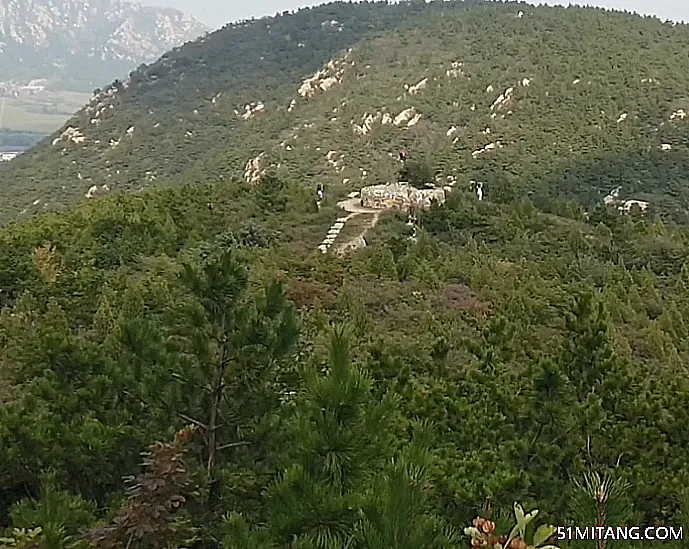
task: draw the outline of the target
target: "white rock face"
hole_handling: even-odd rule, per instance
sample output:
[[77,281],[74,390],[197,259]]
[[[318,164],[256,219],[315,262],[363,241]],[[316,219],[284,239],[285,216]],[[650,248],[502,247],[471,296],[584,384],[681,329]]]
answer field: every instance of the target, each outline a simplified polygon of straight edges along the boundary
[[645,201],[635,200],[636,199],[631,199],[626,201],[618,207],[618,210],[624,213],[630,213],[633,206],[638,206],[641,211],[642,212],[646,211],[648,207],[649,203]]
[[617,188],[610,192],[611,193],[604,198],[604,202],[606,205],[610,205],[618,201],[619,192],[621,191],[621,187],[617,187]]
[[343,28],[341,24],[336,20],[332,19],[333,20],[326,20],[321,23],[322,27],[341,32]]
[[326,160],[330,166],[336,169],[343,168],[342,164],[344,156],[344,154],[338,154],[336,151],[332,150],[326,154]]
[[257,113],[265,111],[265,105],[260,101],[257,103],[252,103],[245,105],[244,111],[240,116],[243,120],[247,120],[253,117]]
[[414,119],[417,114],[415,107],[412,107],[405,109],[401,112],[394,118],[393,123],[395,126],[399,126],[401,124],[406,123],[410,120]]
[[364,207],[379,209],[395,208],[404,209],[408,209],[412,207],[429,208],[433,200],[437,201],[441,203],[445,201],[445,192],[442,188],[422,189],[417,189],[405,183],[390,183],[392,184],[368,186],[361,189],[361,198]]
[[498,141],[497,142],[493,142],[486,145],[482,148],[472,152],[472,157],[475,158],[484,153],[498,148],[502,148],[502,144]]
[[412,119],[407,122],[407,126],[410,127],[411,127],[417,124],[421,118],[422,116],[422,114],[420,113],[416,113]]
[[426,88],[428,80],[428,78],[424,78],[416,84],[408,88],[408,92],[413,95]]
[[634,206],[638,206],[641,212],[644,212],[648,209],[649,202],[633,199],[622,201],[619,198],[619,193],[622,187],[618,187],[609,193],[604,199],[605,206],[612,206],[617,205],[618,212],[629,213]]
[[375,115],[366,113],[362,117],[363,121],[362,125],[354,125],[353,127],[356,134],[363,135],[367,135],[372,132],[374,123],[382,121],[383,115],[379,110]]
[[65,129],[60,136],[54,139],[52,143],[54,146],[61,142],[70,142],[76,144],[81,144],[85,142],[85,137],[81,129],[70,126]]
[[262,166],[262,161],[266,153],[262,153],[253,159],[248,161],[245,168],[245,172],[244,177],[247,182],[252,184],[257,183],[265,172],[265,170]]
[[324,92],[341,82],[347,67],[350,66],[348,62],[350,58],[352,50],[350,49],[343,57],[329,61],[325,68],[316,72],[314,75],[304,80],[297,92],[304,98],[309,98],[319,91]]
[[451,64],[451,68],[446,71],[446,76],[449,77],[457,77],[462,75],[463,73],[461,68],[463,65],[463,63],[456,61]]
[[511,99],[514,88],[509,86],[504,93],[500,94],[493,104],[491,106],[491,111],[495,110],[499,108],[505,104]]

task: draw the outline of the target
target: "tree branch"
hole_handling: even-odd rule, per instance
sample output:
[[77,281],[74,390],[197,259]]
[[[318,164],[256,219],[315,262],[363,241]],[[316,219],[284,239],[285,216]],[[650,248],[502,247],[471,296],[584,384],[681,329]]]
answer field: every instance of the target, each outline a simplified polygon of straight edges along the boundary
[[208,431],[208,426],[207,426],[199,421],[194,419],[187,415],[180,412],[178,412],[179,417],[180,417],[186,421],[187,421],[196,425],[204,430]]
[[233,447],[243,446],[251,444],[251,442],[249,441],[240,441],[238,442],[230,443],[223,445],[219,447],[218,448],[219,451],[225,449]]

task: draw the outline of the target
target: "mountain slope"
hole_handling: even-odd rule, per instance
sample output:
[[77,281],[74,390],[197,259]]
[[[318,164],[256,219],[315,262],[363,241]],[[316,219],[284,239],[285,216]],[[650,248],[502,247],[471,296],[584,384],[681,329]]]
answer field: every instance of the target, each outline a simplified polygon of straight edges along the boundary
[[[590,207],[619,185],[623,196],[649,199],[679,220],[686,216],[689,125],[689,75],[682,68],[689,42],[689,27],[599,9],[534,7],[516,4],[433,3],[337,5],[231,26],[167,54],[157,62],[132,73],[129,85],[108,89],[40,147],[16,160],[2,174],[3,218],[63,206],[80,199],[95,185],[101,193],[140,188],[156,183],[200,182],[243,175],[248,162],[259,156],[258,171],[272,165],[284,177],[352,188],[394,177],[396,148],[407,145],[415,158],[430,162],[440,180],[456,178],[461,186],[480,179],[495,199],[530,194],[545,207],[553,207],[553,197],[575,198]],[[306,79],[320,69],[313,94]]]
[[[338,214],[333,204],[316,211],[300,181],[276,190],[264,181],[255,186],[222,183],[123,193],[0,229],[0,527],[55,529],[64,522],[64,535],[77,536],[110,520],[122,500],[123,478],[138,473],[137,458],[147,445],[189,422],[206,422],[221,324],[210,324],[200,311],[222,299],[236,304],[237,284],[223,284],[226,269],[208,270],[208,286],[185,286],[185,266],[198,270],[219,250],[250,263],[252,311],[273,313],[269,318],[238,315],[231,332],[233,347],[218,438],[222,499],[210,515],[205,475],[193,475],[193,492],[175,515],[191,520],[208,548],[265,547],[268,534],[278,549],[293,549],[297,538],[315,542],[329,533],[354,534],[364,513],[379,513],[389,530],[423,527],[427,513],[445,525],[469,524],[489,498],[495,509],[511,509],[514,501],[531,501],[550,522],[588,524],[575,505],[576,481],[586,471],[608,470],[631,483],[632,524],[680,524],[685,484],[676,481],[689,475],[688,438],[689,230],[629,216],[606,216],[577,221],[542,214],[527,202],[496,204],[456,190],[444,206],[420,214],[418,241],[411,240],[405,216],[384,214],[364,251],[341,258],[319,254],[314,245]],[[420,442],[429,455],[416,496],[370,490],[420,420],[428,431]],[[301,337],[286,359],[263,348],[288,339],[279,329],[281,292],[261,293],[263,283],[277,278],[286,284],[285,291],[299,313]],[[327,366],[329,328],[344,321],[351,331],[352,363],[362,383]],[[58,483],[76,502],[72,514],[53,518],[51,491],[43,489],[46,469],[59,472]],[[240,512],[257,536],[221,544],[227,514]],[[187,462],[198,471],[206,469],[206,437],[198,436]],[[326,482],[339,463],[350,475],[346,490]],[[405,501],[411,502],[404,523],[389,517],[390,506]],[[171,536],[167,521],[146,527],[146,535]],[[334,548],[372,548],[372,544],[328,543]],[[680,547],[642,542],[625,549]],[[463,538],[439,546],[454,549],[468,546]],[[245,322],[259,333],[240,338]],[[328,388],[314,382],[334,371]],[[380,421],[393,415],[393,425],[382,429]],[[431,532],[409,547],[423,547]],[[308,473],[307,484],[289,475]],[[88,504],[94,516],[77,512]]]
[[0,71],[4,83],[15,80],[48,79],[54,81],[65,89],[87,91],[112,80],[113,75],[125,75],[138,64],[153,61],[166,51],[185,42],[195,39],[208,30],[203,24],[175,9],[143,6],[121,0],[98,0],[87,2],[80,0],[4,0],[0,6]]
[[[415,3],[408,5],[336,5],[230,28],[172,52],[101,95],[60,133],[0,172],[2,203],[30,213],[83,200],[66,211],[46,213],[0,228],[0,536],[8,546],[255,548],[293,549],[466,548],[463,528],[479,515],[496,521],[493,543],[526,548],[523,538],[507,545],[516,501],[540,512],[536,520],[557,524],[660,524],[688,528],[687,485],[689,470],[689,225],[666,224],[651,210],[642,217],[595,207],[589,217],[562,196],[592,203],[619,181],[626,193],[647,190],[668,214],[681,209],[685,186],[686,118],[682,118],[686,29],[601,11]],[[366,182],[394,177],[401,145],[443,177],[458,179],[444,204],[417,213],[413,229],[405,213],[381,212],[363,250],[338,257],[315,248],[342,211],[333,200]],[[681,548],[685,542],[629,540],[620,549]],[[140,467],[139,458],[152,442],[167,440],[193,422],[173,446],[157,443]],[[468,189],[472,176],[486,181],[483,201]],[[326,198],[318,208],[314,202],[315,183],[326,182]],[[615,487],[603,499],[594,479]],[[82,198],[96,181],[94,199]]]

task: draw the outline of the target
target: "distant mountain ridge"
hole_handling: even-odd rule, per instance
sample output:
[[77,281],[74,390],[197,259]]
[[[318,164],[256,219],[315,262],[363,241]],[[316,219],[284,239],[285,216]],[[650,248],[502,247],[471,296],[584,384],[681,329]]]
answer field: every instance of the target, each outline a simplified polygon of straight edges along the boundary
[[43,78],[60,81],[63,87],[85,91],[91,86],[103,85],[119,75],[124,76],[137,65],[154,61],[166,51],[197,38],[209,30],[204,24],[176,9],[144,6],[120,0],[0,0],[0,74],[3,81]]

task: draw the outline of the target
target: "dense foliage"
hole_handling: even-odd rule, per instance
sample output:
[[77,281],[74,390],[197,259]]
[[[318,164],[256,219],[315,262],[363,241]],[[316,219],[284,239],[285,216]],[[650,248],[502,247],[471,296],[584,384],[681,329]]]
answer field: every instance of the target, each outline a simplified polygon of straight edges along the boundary
[[[2,173],[5,192],[30,187],[37,192],[64,185],[65,196],[98,177],[137,188],[141,170],[156,169],[162,183],[188,182],[107,197],[11,224],[0,230],[0,530],[0,549],[172,548],[217,549],[452,549],[463,547],[549,547],[554,525],[655,524],[689,528],[689,225],[684,223],[686,119],[669,120],[687,76],[672,63],[689,41],[686,28],[598,10],[413,3],[396,6],[338,4],[228,28],[136,72],[129,86],[116,82],[114,115],[88,129],[86,145],[46,144]],[[316,247],[341,211],[335,203],[363,180],[394,177],[401,165],[391,153],[405,147],[411,152],[401,175],[423,187],[431,173],[459,179],[445,203],[416,213],[414,229],[405,215],[386,212],[367,234],[367,247],[347,255],[321,254]],[[286,112],[301,73],[370,31],[369,26],[387,31],[359,42],[352,54],[357,73]],[[412,102],[424,116],[407,130],[377,121],[373,134],[356,134],[348,120],[387,107],[393,115]],[[599,203],[600,194],[624,180],[630,192],[648,192],[659,204],[628,216]],[[195,126],[183,147],[169,136],[175,117],[161,117],[160,134],[137,132],[154,120],[146,109],[171,114],[183,104]],[[235,103],[258,91],[249,80],[264,76],[267,111],[246,122],[229,114]],[[262,150],[281,162],[251,184],[231,175]],[[278,63],[277,29],[312,47],[293,46],[306,57],[261,69],[260,55]],[[518,102],[490,117],[490,81],[497,92],[526,77],[534,83],[514,87]],[[505,146],[472,158],[470,144],[488,124]],[[106,143],[110,129],[134,125],[134,132],[101,156],[90,139]],[[610,115],[629,108],[628,126],[600,118],[603,129],[589,128],[585,111]],[[236,36],[238,51],[252,52],[252,64],[220,56],[225,36]],[[327,198],[315,205],[314,183],[346,177],[355,183],[327,186]],[[583,543],[582,547],[660,547],[646,541]],[[428,73],[427,89],[395,99],[403,83],[413,84]],[[468,191],[470,176],[485,183],[485,201]],[[290,150],[278,144],[298,125],[300,142]],[[576,99],[570,87],[577,76],[592,84]],[[652,69],[659,82],[642,90],[640,79]],[[341,131],[324,129],[326,118],[343,118]],[[211,104],[193,114],[194,101],[205,94]],[[652,110],[657,119],[659,132],[644,127]],[[330,151],[347,153],[344,171],[337,163]],[[673,150],[652,149],[671,137]],[[212,103],[221,87],[235,91]],[[202,68],[217,62],[227,73]],[[344,31],[320,23],[336,19]],[[453,147],[449,124],[460,138]]]
[[[653,219],[611,215],[579,221],[539,212],[529,200],[507,205],[483,202],[458,191],[448,203],[420,216],[422,230],[415,244],[408,239],[403,219],[389,214],[373,232],[371,248],[342,260],[315,253],[312,242],[334,210],[307,211],[300,184],[281,184],[287,207],[261,213],[259,190],[232,182],[115,197],[6,228],[0,237],[2,300],[0,331],[3,349],[0,388],[0,513],[4,526],[43,539],[41,547],[66,547],[69,540],[116,548],[141,527],[150,534],[138,547],[188,546],[184,539],[204,547],[460,547],[470,543],[461,530],[487,508],[504,531],[506,513],[517,500],[557,524],[587,520],[593,500],[581,491],[584,475],[603,474],[625,485],[620,522],[682,524],[689,466],[687,359],[687,231]],[[183,476],[157,495],[126,496],[122,478],[138,474],[138,454],[155,440],[167,440],[189,423],[194,426]],[[167,519],[146,519],[149,505],[163,506]]]

